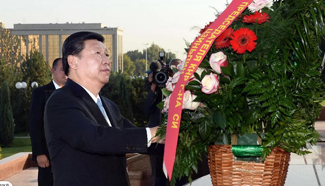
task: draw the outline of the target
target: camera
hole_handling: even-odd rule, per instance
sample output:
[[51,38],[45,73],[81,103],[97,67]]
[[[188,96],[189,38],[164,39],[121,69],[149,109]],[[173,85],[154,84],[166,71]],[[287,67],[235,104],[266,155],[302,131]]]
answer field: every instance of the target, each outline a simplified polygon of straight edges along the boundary
[[164,88],[167,81],[169,77],[169,67],[168,65],[164,63],[165,52],[161,51],[160,53],[159,51],[159,60],[156,62],[152,62],[150,65],[150,69],[153,73],[153,83],[154,83],[160,88]]

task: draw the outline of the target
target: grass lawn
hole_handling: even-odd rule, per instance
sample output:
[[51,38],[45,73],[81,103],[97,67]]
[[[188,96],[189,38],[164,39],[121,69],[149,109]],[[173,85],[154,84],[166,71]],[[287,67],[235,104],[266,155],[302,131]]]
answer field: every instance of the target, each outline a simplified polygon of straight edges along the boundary
[[1,145],[2,151],[0,153],[2,154],[2,158],[6,158],[7,157],[15,154],[21,152],[30,152],[32,151],[30,138],[14,138],[13,142],[10,146],[6,147],[2,147]]

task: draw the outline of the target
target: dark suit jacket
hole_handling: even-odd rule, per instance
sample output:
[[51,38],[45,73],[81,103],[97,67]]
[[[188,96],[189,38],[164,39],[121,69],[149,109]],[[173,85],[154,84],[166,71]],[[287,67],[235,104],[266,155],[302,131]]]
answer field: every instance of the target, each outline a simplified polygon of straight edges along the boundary
[[106,98],[101,97],[105,110],[113,127],[109,127],[105,119],[97,105],[90,96],[81,86],[69,79],[68,79],[64,87],[56,91],[52,95],[46,104],[45,115],[45,132],[51,159],[52,167],[52,171],[54,175],[54,184],[60,186],[71,186],[90,185],[103,186],[122,186],[129,185],[128,176],[126,170],[126,162],[125,153],[147,153],[147,137],[145,128],[138,128],[122,116],[114,103]]
[[44,154],[48,156],[49,158],[49,154],[45,138],[44,127],[44,111],[46,102],[52,93],[55,89],[55,87],[52,81],[51,82],[43,86],[33,89],[31,100],[29,118],[30,136],[32,144],[32,157],[35,162],[36,162],[36,156]]
[[159,126],[161,123],[162,114],[160,109],[156,106],[162,101],[162,94],[161,89],[157,87],[156,89],[156,93],[153,92],[149,86],[148,94],[147,92],[146,99],[144,108],[145,114],[147,114],[149,116],[149,120],[147,125],[145,126],[150,127],[152,127]]

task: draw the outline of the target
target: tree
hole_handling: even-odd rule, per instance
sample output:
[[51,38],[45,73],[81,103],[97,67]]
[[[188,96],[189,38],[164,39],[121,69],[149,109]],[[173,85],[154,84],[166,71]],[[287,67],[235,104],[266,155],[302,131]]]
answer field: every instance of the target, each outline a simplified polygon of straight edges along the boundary
[[0,109],[0,116],[1,114],[0,121],[0,144],[4,145],[2,146],[7,146],[12,143],[14,136],[14,126],[12,109],[10,101],[10,95],[9,86],[7,81],[4,81],[2,85],[1,91],[0,94],[0,104],[1,102]]
[[10,63],[3,58],[0,58],[0,82],[4,82],[5,80],[9,82],[8,83],[13,81],[13,69]]
[[120,90],[121,108],[122,110],[120,111],[124,114],[122,115],[127,118],[131,121],[135,120],[134,119],[133,117],[132,106],[130,100],[130,92],[131,86],[129,86],[127,87],[126,81],[124,76],[121,76],[120,85]]
[[148,118],[148,117],[144,112],[144,106],[146,98],[147,90],[145,86],[145,81],[147,81],[145,78],[141,77],[133,77],[131,81],[131,91],[130,89],[132,107],[134,119],[134,123],[138,126],[144,127],[146,125]]
[[48,63],[45,60],[42,54],[35,50],[32,52],[30,52],[29,56],[27,56],[26,60],[22,63],[21,67],[24,79],[27,83],[30,86],[31,82],[35,81],[41,86],[46,84],[51,80],[51,76],[50,67]]
[[18,81],[25,81],[28,86],[23,90],[16,90],[17,94],[14,96],[18,98],[13,105],[14,111],[14,116],[16,123],[16,131],[21,132],[25,131],[27,134],[29,133],[28,120],[29,113],[30,99],[32,91],[32,87],[30,86],[33,81],[36,81],[40,87],[41,86],[47,84],[51,79],[51,75],[50,68],[48,64],[44,59],[42,54],[35,50],[30,53],[22,63],[21,66],[21,73],[22,79]]
[[129,51],[126,53],[127,57],[128,55],[131,61],[136,61],[138,59],[145,59],[144,53],[141,52],[137,50],[132,50],[134,51]]
[[15,36],[11,35],[11,31],[8,29],[0,28],[0,36],[1,42],[0,53],[0,57],[4,60],[9,63],[13,66],[18,66],[18,63],[22,60],[22,56],[18,55],[21,53],[21,48],[19,40],[19,36]]
[[147,57],[148,63],[149,63],[154,60],[158,60],[159,58],[159,53],[160,51],[164,51],[161,47],[153,43],[152,43],[150,47],[146,49],[148,50],[146,50],[147,52]]
[[[134,62],[135,66],[135,68],[134,75],[137,76],[144,76],[146,72],[145,67],[145,63],[147,62],[143,59],[139,59]],[[149,66],[148,67],[149,69]]]
[[124,68],[124,69],[123,73],[129,76],[133,76],[134,74],[135,69],[135,65],[134,65],[133,61],[131,61],[130,57],[126,54],[123,55],[124,65],[123,64]]

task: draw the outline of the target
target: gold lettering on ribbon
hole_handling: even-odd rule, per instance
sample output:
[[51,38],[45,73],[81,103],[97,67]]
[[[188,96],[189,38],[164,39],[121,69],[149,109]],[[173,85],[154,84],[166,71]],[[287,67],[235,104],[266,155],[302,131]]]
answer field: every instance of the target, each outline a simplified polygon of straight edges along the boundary
[[170,127],[174,128],[178,128],[179,124],[179,120],[180,118],[178,114],[174,114],[173,117],[172,126]]
[[[176,108],[180,106],[182,106],[183,94],[181,90],[180,89],[177,95],[178,97],[176,99],[176,103],[175,108]],[[180,85],[182,89],[186,86],[183,84]]]
[[231,16],[232,15],[236,16],[240,14],[240,12],[236,11],[232,12]]
[[243,2],[242,3],[240,6],[239,4],[238,11],[241,11],[245,9],[248,4],[248,2]]

